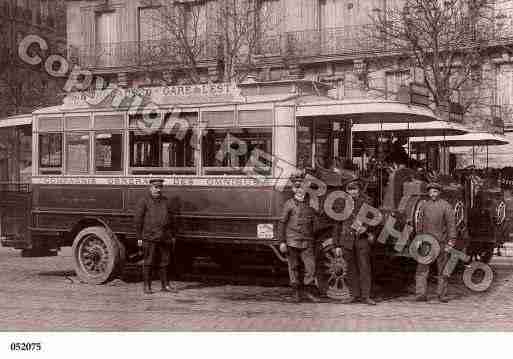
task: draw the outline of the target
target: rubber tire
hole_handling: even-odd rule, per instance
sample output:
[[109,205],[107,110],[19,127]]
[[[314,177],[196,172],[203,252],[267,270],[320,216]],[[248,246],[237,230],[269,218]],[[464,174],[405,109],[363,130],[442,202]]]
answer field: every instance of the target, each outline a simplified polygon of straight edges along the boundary
[[[123,255],[123,247],[112,233],[105,228],[100,226],[96,226],[94,227],[86,227],[77,234],[73,242],[72,249],[72,253],[75,272],[82,282],[98,285],[107,283],[116,277],[122,269]],[[106,246],[109,254],[109,260],[107,264],[107,269],[102,273],[98,275],[93,275],[84,270],[78,258],[78,252],[82,243],[84,238],[90,235],[94,235],[100,239]]]

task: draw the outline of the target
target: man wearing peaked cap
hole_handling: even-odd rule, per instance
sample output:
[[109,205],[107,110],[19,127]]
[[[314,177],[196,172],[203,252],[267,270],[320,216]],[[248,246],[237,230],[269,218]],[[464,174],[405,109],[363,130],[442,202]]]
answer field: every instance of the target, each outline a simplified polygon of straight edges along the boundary
[[[292,198],[285,202],[282,210],[279,233],[280,239],[280,251],[287,255],[290,284],[293,289],[295,302],[300,302],[304,295],[309,301],[318,302],[315,283],[315,273],[316,269],[314,245],[315,241],[313,229],[316,218],[315,211],[310,207],[306,190],[302,186],[302,177],[296,176],[290,179],[293,185],[292,189],[294,194]],[[302,266],[303,270],[304,276],[300,275]]]
[[[453,247],[456,240],[456,229],[454,211],[451,205],[446,201],[440,197],[442,189],[441,183],[436,182],[430,182],[427,187],[429,199],[422,204],[419,211],[419,216],[418,233],[422,233],[431,235],[437,240],[440,246],[440,252],[436,260],[436,264],[438,273],[438,288],[437,292],[439,301],[444,303],[448,301],[446,293],[447,289],[448,277],[443,273],[448,257],[446,250],[446,246]],[[416,278],[416,301],[427,301],[427,282],[430,266],[429,264],[417,263]]]
[[164,181],[162,178],[152,178],[149,180],[149,184],[152,185],[163,185]]
[[348,277],[350,284],[351,299],[344,301],[347,303],[361,302],[371,305],[377,304],[371,297],[371,289],[372,277],[370,259],[371,247],[374,237],[372,233],[368,232],[366,227],[357,220],[357,215],[363,205],[370,205],[370,199],[361,191],[361,181],[359,177],[354,176],[344,182],[344,189],[350,195],[354,202],[354,209],[349,218],[341,222],[337,222],[333,231],[333,236],[336,246],[335,252],[338,257],[342,256],[348,265]]
[[442,191],[442,185],[440,183],[436,182],[432,182],[428,183],[427,187],[426,187],[428,191],[432,188],[439,190],[437,191]]
[[176,292],[176,289],[170,286],[167,277],[170,260],[170,251],[171,243],[176,231],[175,221],[174,219],[176,214],[166,197],[162,195],[163,184],[164,180],[160,178],[153,178],[149,180],[150,187],[149,191],[140,201],[137,206],[134,220],[135,222],[138,244],[143,246],[144,254],[143,274],[144,284],[144,294],[152,294],[151,288],[152,268],[157,265],[160,269],[160,278],[163,292]]

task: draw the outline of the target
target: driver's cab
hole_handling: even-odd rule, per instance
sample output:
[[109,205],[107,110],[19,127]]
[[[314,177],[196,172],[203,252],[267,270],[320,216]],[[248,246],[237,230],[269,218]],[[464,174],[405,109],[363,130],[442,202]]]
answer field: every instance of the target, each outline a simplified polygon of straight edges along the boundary
[[352,157],[351,142],[351,121],[347,120],[336,120],[320,118],[315,119],[309,118],[299,118],[297,128],[297,165],[299,169],[328,170],[339,167],[345,161],[350,161]]

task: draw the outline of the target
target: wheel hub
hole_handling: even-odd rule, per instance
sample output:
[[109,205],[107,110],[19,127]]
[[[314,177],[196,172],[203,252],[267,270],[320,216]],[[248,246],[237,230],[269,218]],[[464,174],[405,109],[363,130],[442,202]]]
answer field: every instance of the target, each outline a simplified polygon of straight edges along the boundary
[[80,249],[80,257],[82,266],[84,270],[92,274],[100,274],[104,272],[106,268],[106,264],[108,260],[109,256],[108,251],[105,244],[102,240],[95,236],[90,236],[85,239]]

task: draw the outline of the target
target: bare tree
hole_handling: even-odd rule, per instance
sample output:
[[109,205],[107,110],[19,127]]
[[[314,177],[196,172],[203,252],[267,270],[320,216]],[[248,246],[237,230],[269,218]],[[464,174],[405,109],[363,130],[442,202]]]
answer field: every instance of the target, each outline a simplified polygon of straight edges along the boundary
[[30,112],[36,108],[50,105],[57,104],[59,100],[58,88],[58,81],[51,78],[44,72],[31,69],[16,62],[9,62],[0,75],[0,95],[3,99],[3,109],[6,115],[10,115]]
[[156,46],[147,51],[150,63],[158,60],[164,54],[169,62],[183,68],[185,73],[192,82],[201,82],[201,69],[205,63],[214,61],[222,72],[222,80],[227,82],[240,80],[255,68],[254,55],[259,53],[265,40],[271,29],[277,29],[279,15],[274,12],[261,0],[220,0],[216,1],[178,2],[156,6],[155,1],[150,2],[155,9],[151,21],[157,29],[154,33],[157,39]]
[[492,24],[489,0],[402,0],[395,2],[395,6],[377,12],[371,16],[372,24],[369,36],[383,46],[385,51],[407,58],[411,66],[418,68],[423,75],[423,82],[428,89],[434,105],[438,107],[452,100],[461,103],[465,112],[480,105],[484,98],[488,103],[489,94],[485,94],[489,84],[490,77],[487,73],[487,61],[486,50]]

